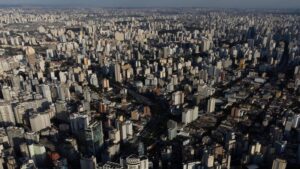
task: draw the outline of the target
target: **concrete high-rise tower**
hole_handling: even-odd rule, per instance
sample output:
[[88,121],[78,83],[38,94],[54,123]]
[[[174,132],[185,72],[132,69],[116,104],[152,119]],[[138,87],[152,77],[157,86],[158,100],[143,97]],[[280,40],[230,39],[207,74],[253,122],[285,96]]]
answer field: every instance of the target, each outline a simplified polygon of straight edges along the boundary
[[122,82],[122,78],[121,67],[119,63],[116,63],[114,67],[115,79],[116,82]]
[[287,164],[286,160],[280,159],[278,158],[274,160],[273,161],[272,169],[285,169],[287,165]]
[[207,109],[207,113],[211,113],[215,111],[215,102],[216,102],[215,98],[211,98],[208,100]]

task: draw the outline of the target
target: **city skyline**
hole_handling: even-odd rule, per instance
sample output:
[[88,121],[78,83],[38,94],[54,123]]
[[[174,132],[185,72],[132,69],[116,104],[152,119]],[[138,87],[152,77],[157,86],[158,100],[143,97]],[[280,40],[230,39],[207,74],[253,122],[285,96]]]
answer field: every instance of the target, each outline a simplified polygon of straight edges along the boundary
[[56,0],[49,1],[43,0],[44,1],[34,0],[0,0],[0,5],[23,5],[28,6],[32,5],[43,6],[45,5],[50,6],[77,7],[81,6],[90,7],[200,7],[223,8],[292,8],[296,9],[300,8],[300,1],[296,0],[190,0],[187,2],[183,1],[169,0],[162,0],[164,1],[156,0],[151,1],[141,0],[109,0],[111,1],[103,0],[91,0],[87,1],[79,0],[66,0],[62,1]]
[[[0,169],[131,169],[259,169],[299,169],[300,159],[300,11],[295,0],[285,0],[286,4],[278,4],[284,0],[266,0],[261,2],[245,0],[188,0],[184,5],[183,0],[155,0],[148,2],[141,0],[91,0],[87,2],[82,0],[49,0],[12,0],[9,4],[0,6]],[[0,4],[8,1],[0,0]],[[275,6],[283,9],[274,9]]]

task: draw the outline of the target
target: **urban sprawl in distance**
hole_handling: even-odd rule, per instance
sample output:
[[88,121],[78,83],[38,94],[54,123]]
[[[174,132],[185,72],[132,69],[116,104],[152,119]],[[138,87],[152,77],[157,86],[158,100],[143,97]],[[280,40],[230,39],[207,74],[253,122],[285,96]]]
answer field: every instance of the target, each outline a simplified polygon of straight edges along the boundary
[[300,10],[215,9],[203,8],[39,8],[2,7],[0,14],[0,169],[187,169],[300,169]]

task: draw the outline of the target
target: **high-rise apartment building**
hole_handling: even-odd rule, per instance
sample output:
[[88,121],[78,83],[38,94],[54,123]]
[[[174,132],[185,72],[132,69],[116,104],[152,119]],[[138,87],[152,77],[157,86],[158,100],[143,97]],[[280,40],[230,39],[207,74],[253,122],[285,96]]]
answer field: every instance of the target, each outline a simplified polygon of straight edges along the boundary
[[216,99],[215,98],[211,98],[208,100],[207,107],[207,113],[211,113],[215,111],[215,105]]
[[281,159],[277,158],[274,160],[273,159],[272,169],[285,169],[287,165],[287,164],[286,160]]
[[115,79],[116,82],[122,82],[122,76],[121,67],[119,63],[116,63],[114,67]]

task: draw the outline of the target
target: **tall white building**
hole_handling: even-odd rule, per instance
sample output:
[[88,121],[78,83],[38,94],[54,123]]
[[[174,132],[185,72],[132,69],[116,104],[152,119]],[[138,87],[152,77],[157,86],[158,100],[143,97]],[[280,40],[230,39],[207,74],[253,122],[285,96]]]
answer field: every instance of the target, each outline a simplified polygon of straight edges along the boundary
[[216,102],[215,98],[211,98],[208,100],[207,109],[207,113],[211,113],[215,111],[215,102]]
[[10,124],[15,124],[15,119],[11,104],[7,102],[0,102],[0,123],[1,123],[5,125]]
[[133,134],[133,125],[132,121],[128,120],[125,122],[126,126],[126,130],[127,136],[128,138],[132,138]]
[[198,117],[198,113],[199,109],[198,106],[196,106],[192,109],[188,109],[182,112],[182,123],[187,124],[191,123],[191,122],[196,120]]
[[208,168],[215,166],[214,165],[214,156],[212,155],[208,155],[205,160],[205,163]]
[[36,144],[32,144],[28,145],[28,147],[29,153],[31,158],[33,158],[34,162],[37,164],[41,164],[45,163],[46,158],[47,156],[46,152],[46,148],[42,145]]
[[210,48],[210,42],[211,44],[210,40],[209,40],[205,38],[203,38],[201,46],[202,50],[202,51],[207,52]]
[[49,113],[40,113],[42,114],[38,113],[40,114],[35,114],[31,115],[29,119],[32,131],[38,132],[39,131],[46,128],[51,126],[50,118]]
[[182,114],[182,123],[187,124],[188,124],[192,121],[191,116],[191,111],[189,110],[185,110],[187,111],[183,111]]
[[120,126],[121,136],[121,140],[126,141],[127,139],[127,127],[126,123],[121,123]]
[[199,108],[200,107],[196,106],[192,109],[191,108],[192,114],[192,121],[194,121],[198,118],[199,114]]
[[292,121],[292,126],[293,128],[297,128],[299,125],[300,118],[300,114],[295,114]]
[[121,67],[119,63],[116,63],[114,67],[115,79],[116,82],[122,82],[122,76]]
[[43,97],[47,99],[47,101],[51,103],[52,102],[52,98],[51,93],[50,86],[45,84],[42,84],[41,87],[42,92],[43,96]]
[[167,122],[168,132],[168,139],[170,140],[174,139],[177,135],[177,122],[172,120],[170,120]]
[[11,91],[10,87],[7,86],[3,86],[1,90],[3,98],[5,101],[11,101],[12,97],[11,99]]
[[60,70],[59,74],[60,82],[62,83],[66,83],[67,79],[66,72],[61,72]]
[[287,165],[287,164],[286,160],[281,159],[277,158],[278,159],[273,160],[272,169],[285,169]]
[[178,92],[174,92],[172,95],[172,100],[174,105],[179,105],[184,103],[184,93],[181,91],[176,91]]
[[99,84],[97,76],[94,72],[90,77],[90,81],[91,85],[96,86],[94,87],[99,87]]

